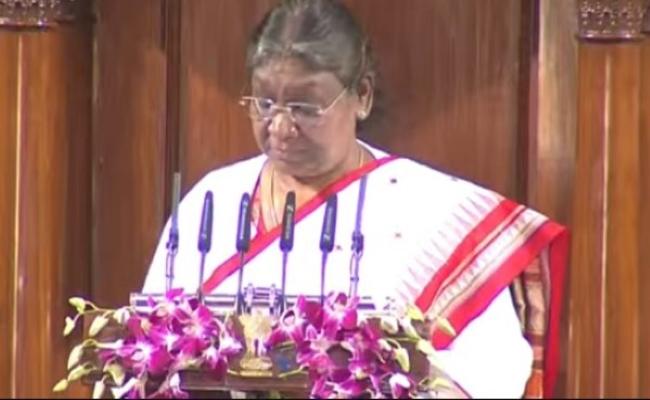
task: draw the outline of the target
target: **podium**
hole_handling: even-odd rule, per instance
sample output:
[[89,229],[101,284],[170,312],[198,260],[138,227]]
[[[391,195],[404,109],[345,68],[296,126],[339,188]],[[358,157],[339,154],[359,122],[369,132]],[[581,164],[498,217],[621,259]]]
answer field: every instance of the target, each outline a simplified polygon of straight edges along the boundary
[[[232,314],[237,300],[232,296],[222,295],[205,296],[202,304],[218,319],[228,318],[238,338],[243,338],[244,347],[240,353],[229,359],[226,372],[217,377],[208,369],[190,368],[179,371],[180,389],[188,393],[191,398],[230,398],[236,393],[257,394],[265,399],[275,392],[286,398],[308,398],[313,384],[310,379],[308,372],[302,369],[296,360],[296,347],[290,344],[274,347],[262,355],[250,351],[256,337],[270,332],[273,309],[276,305],[272,291],[259,290],[254,293],[247,293],[243,314]],[[431,366],[426,355],[416,349],[416,341],[406,336],[389,336],[394,342],[398,342],[409,354],[409,375],[418,382],[432,375]],[[383,310],[377,310],[369,299],[362,298],[356,308],[358,315],[379,331]],[[144,315],[151,312],[151,298],[155,302],[158,296],[134,293],[130,299],[131,309]],[[339,345],[335,345],[326,351],[336,367],[347,368],[351,353]],[[110,342],[124,334],[124,327],[116,323],[103,328],[96,338],[99,342]],[[98,314],[85,316],[83,332],[87,332]],[[97,375],[90,374],[83,380],[88,384],[92,384],[101,378]],[[426,338],[427,326],[415,324],[419,335]],[[296,297],[287,296],[286,307],[292,307],[296,301]],[[382,392],[390,396],[390,387],[382,387]],[[315,302],[321,299],[312,297],[307,299]],[[271,314],[265,314],[260,310],[266,310]]]

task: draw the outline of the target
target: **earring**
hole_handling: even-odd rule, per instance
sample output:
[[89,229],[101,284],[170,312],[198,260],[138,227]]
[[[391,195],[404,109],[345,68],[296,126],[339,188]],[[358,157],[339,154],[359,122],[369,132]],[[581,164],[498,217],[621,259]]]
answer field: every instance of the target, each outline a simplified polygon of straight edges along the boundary
[[362,120],[364,120],[367,116],[366,112],[364,111],[361,111],[357,112],[357,119]]

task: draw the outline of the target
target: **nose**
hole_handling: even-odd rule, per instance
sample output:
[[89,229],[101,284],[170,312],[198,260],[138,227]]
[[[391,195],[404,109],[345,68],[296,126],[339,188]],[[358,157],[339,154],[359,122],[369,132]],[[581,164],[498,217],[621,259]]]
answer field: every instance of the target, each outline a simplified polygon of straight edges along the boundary
[[271,118],[268,127],[269,133],[274,136],[280,139],[287,139],[296,135],[297,131],[295,124],[290,115],[286,112],[276,112]]

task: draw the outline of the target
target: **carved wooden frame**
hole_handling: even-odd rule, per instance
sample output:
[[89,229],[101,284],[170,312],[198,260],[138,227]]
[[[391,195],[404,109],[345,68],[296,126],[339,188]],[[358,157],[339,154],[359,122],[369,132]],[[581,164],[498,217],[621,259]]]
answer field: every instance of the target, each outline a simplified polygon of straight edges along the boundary
[[650,2],[646,0],[578,0],[579,38],[586,41],[599,40],[621,41],[638,40],[643,37],[642,32],[649,30],[648,11],[650,7]]
[[83,0],[0,0],[0,28],[4,27],[13,28],[46,28],[55,26],[64,23],[69,23],[79,18],[83,11],[87,9],[88,2]]

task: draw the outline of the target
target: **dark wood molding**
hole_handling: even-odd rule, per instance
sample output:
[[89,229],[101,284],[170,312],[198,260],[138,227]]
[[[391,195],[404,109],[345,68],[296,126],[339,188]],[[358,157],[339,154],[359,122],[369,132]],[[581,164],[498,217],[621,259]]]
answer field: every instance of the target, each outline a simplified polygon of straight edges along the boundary
[[88,14],[91,2],[84,0],[0,0],[0,27],[19,28],[46,28],[55,26],[64,23],[70,23]]
[[637,40],[642,38],[642,25],[646,1],[644,0],[578,0],[578,7],[579,31],[579,38],[584,41],[594,41],[611,40],[620,41]]

